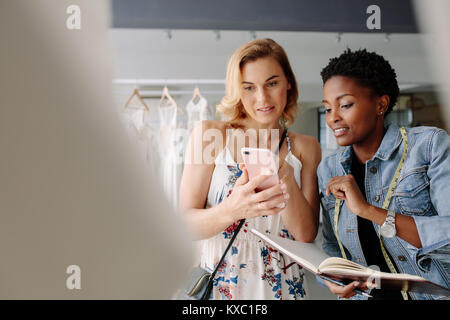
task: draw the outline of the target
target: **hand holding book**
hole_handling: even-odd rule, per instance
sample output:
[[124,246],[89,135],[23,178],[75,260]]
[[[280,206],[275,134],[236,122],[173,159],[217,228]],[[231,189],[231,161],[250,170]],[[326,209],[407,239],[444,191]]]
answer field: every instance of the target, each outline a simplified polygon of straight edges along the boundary
[[367,297],[371,298],[372,296],[365,292],[363,292],[369,288],[367,282],[354,281],[346,284],[346,283],[341,281],[324,276],[320,276],[324,281],[324,282],[333,294],[337,295],[342,298],[348,299],[356,294],[360,294]]
[[[427,280],[419,276],[408,274],[380,272],[366,267],[349,260],[337,257],[329,257],[316,243],[303,243],[275,236],[264,234],[252,228],[250,231],[274,248],[292,259],[305,269],[320,277],[324,276],[334,280],[345,281],[362,281],[366,286],[368,280],[370,285],[374,280],[377,288],[399,291],[423,292],[435,295],[450,296],[450,290]],[[334,288],[346,297],[350,288],[348,285],[342,288]],[[360,290],[365,287],[359,287]]]

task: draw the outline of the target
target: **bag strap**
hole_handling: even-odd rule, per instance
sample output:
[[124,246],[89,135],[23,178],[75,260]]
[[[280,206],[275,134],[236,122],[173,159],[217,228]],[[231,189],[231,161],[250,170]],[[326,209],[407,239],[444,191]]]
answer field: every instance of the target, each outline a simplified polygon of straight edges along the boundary
[[242,226],[245,222],[245,219],[242,219],[239,224],[234,233],[231,239],[220,260],[215,269],[211,275],[210,280],[212,280],[220,267],[225,257],[232,245],[234,241]]
[[211,274],[209,277],[206,289],[202,296],[201,296],[200,300],[208,300],[212,289],[214,277],[221,266],[225,257],[241,228],[245,221],[245,219],[242,219],[239,224],[234,233],[229,243],[222,256],[215,269]]

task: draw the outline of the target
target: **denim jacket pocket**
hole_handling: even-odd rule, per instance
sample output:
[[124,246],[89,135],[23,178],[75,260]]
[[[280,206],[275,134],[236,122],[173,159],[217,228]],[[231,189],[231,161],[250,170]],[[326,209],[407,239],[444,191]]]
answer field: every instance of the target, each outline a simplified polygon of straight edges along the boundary
[[431,270],[431,266],[432,260],[430,256],[428,255],[422,255],[424,256],[417,257],[417,265],[422,272],[427,273]]
[[432,214],[430,210],[432,206],[429,191],[429,179],[427,175],[427,166],[412,169],[405,174],[399,181],[394,193],[396,204],[402,214],[409,215],[416,215],[423,216]]
[[431,254],[427,254],[416,258],[417,260],[417,265],[422,272],[426,275],[433,274],[438,274],[442,275],[447,287],[450,285],[450,281],[449,277],[450,271],[450,263],[446,263],[446,262],[439,259]]

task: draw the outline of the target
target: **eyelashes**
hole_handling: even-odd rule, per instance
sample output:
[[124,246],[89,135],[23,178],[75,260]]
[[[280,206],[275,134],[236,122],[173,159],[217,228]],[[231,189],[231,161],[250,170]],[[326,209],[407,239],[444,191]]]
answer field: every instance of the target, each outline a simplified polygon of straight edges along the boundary
[[351,103],[343,105],[342,104],[341,108],[347,108],[345,109],[349,108],[354,105],[354,103]]
[[[341,105],[340,108],[345,109],[347,109],[353,106],[355,104],[353,103],[348,103],[350,104]],[[330,108],[323,106],[324,109],[326,113],[330,113],[331,112],[331,108]]]
[[[272,81],[268,83],[267,82],[266,87],[270,88],[274,87],[278,85],[278,81]],[[245,89],[243,90],[247,91],[251,91],[255,89],[255,86],[247,86],[243,88]]]

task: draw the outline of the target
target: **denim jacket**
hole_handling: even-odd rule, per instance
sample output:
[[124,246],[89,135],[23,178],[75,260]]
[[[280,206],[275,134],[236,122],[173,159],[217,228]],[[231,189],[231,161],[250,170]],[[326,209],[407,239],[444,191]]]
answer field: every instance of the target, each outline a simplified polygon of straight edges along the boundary
[[[390,254],[399,272],[417,275],[445,287],[450,288],[450,139],[445,131],[434,127],[406,128],[408,143],[407,155],[388,209],[397,213],[413,217],[416,224],[422,245],[420,250],[399,237],[383,238],[383,244]],[[387,130],[380,146],[373,158],[367,161],[365,180],[367,202],[374,206],[381,207],[403,152],[403,144],[399,127],[391,123]],[[326,186],[332,177],[345,175],[350,173],[353,148],[348,146],[341,149],[336,153],[322,160],[317,171],[323,211],[323,249],[328,255],[342,257],[335,235],[333,219],[334,215],[335,197],[331,194],[326,197]],[[345,201],[341,201],[341,209],[338,225],[338,233],[348,259],[365,266],[367,265],[358,236],[357,216],[348,210]],[[421,293],[410,292],[411,299],[439,299],[444,297]],[[380,226],[373,224],[378,235]],[[356,295],[354,299],[366,299],[360,295]]]

